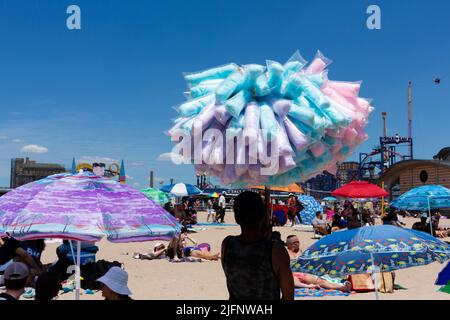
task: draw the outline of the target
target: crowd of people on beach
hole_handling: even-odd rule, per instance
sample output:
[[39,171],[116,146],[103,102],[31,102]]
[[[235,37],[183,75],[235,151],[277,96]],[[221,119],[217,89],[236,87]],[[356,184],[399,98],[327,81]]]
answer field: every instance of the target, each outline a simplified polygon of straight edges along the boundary
[[[191,197],[182,197],[181,203],[175,204],[168,202],[164,204],[164,209],[178,219],[183,226],[194,225],[198,223],[197,214],[197,209],[205,209],[207,213],[207,218],[206,222],[217,223],[225,223],[225,217],[227,204],[226,199],[224,194],[220,194],[217,198],[212,197],[207,199],[206,202],[204,200],[200,201],[199,199],[195,200]],[[231,198],[230,205],[231,207],[233,205],[233,201]]]
[[[302,253],[299,237],[294,234],[290,235],[283,241],[279,232],[273,230],[273,226],[263,194],[246,191],[237,196],[232,204],[236,223],[240,226],[241,234],[237,236],[228,236],[223,240],[220,252],[214,252],[209,243],[199,243],[191,237],[189,226],[195,224],[198,204],[189,198],[183,199],[180,207],[183,211],[182,216],[171,210],[183,225],[181,232],[177,234],[166,244],[158,241],[148,253],[133,253],[133,258],[143,260],[166,259],[173,262],[221,261],[225,275],[227,286],[231,300],[276,299],[294,299],[294,288],[326,289],[347,292],[351,291],[351,284],[344,278],[319,277],[305,273],[292,273],[290,266]],[[68,268],[76,263],[77,243],[65,239],[56,249],[57,260],[50,264],[42,264],[41,257],[47,245],[43,239],[24,241],[19,241],[9,236],[0,239],[0,285],[4,290],[0,292],[0,300],[18,300],[21,296],[46,301],[57,298],[64,285],[73,274],[67,272]],[[376,219],[381,219],[382,223],[402,227],[406,226],[398,217],[412,215],[407,212],[400,212],[386,204],[381,215],[371,206],[362,206],[346,200],[342,205],[326,206],[323,213],[318,211],[312,223],[315,233],[324,236],[346,229],[352,229],[374,225]],[[120,262],[96,261],[96,255],[99,249],[94,243],[81,242],[81,272],[83,279],[82,286],[87,289],[101,290],[105,300],[130,300],[131,292],[128,286],[128,275]],[[420,220],[413,225],[413,229],[432,234],[436,237],[444,238],[450,236],[450,230],[439,226],[441,215],[438,211],[432,211],[431,226],[428,221],[429,213],[423,213],[419,215]],[[207,221],[224,222],[226,203],[224,196],[208,199],[206,205]],[[293,195],[287,200],[288,214],[292,227],[301,218],[299,214],[304,205]]]

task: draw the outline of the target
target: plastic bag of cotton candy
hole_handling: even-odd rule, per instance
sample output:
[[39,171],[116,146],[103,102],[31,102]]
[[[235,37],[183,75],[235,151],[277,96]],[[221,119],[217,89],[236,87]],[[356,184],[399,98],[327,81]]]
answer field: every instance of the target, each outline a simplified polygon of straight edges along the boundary
[[223,184],[236,186],[250,184],[284,185],[292,182],[303,181],[325,171],[336,173],[336,163],[347,158],[356,147],[367,139],[364,129],[373,110],[368,99],[359,97],[361,82],[349,82],[333,81],[328,78],[327,66],[332,62],[319,52],[309,65],[297,51],[285,64],[269,60],[265,65],[252,64],[240,66],[232,63],[203,71],[185,74],[188,90],[188,100],[176,107],[179,114],[168,133],[175,145],[173,152],[186,162],[194,164],[198,173],[218,177]]

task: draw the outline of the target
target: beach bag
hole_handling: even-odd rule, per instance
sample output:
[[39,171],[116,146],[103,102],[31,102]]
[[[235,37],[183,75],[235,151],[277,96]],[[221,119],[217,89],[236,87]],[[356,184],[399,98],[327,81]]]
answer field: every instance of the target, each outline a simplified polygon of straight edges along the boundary
[[395,273],[393,272],[385,272],[378,274],[379,290],[380,292],[385,293],[392,293],[394,292],[395,282]]
[[349,278],[350,283],[351,281],[352,287],[352,291],[359,292],[371,292],[375,290],[375,287],[372,279],[372,275],[370,274],[359,274],[355,275],[351,275]]
[[[350,276],[350,281],[352,285],[352,290],[356,292],[371,292],[375,291],[375,285],[373,281],[372,274],[361,274],[355,275]],[[394,293],[395,276],[394,272],[384,272],[378,274],[378,291],[382,293]]]

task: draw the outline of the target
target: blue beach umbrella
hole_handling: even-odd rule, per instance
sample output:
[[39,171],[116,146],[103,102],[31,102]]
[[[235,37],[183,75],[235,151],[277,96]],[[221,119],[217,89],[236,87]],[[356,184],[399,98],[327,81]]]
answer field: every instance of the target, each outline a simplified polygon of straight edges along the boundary
[[392,271],[405,268],[426,265],[435,261],[442,263],[450,259],[450,245],[424,232],[407,229],[389,225],[363,227],[347,231],[337,232],[323,238],[307,249],[291,266],[294,272],[301,272],[321,276],[328,275],[332,277]]
[[425,186],[419,187],[412,189],[401,196],[393,202],[391,204],[392,207],[403,210],[422,211],[428,211],[430,219],[430,226],[432,229],[431,216],[431,210],[436,209],[446,208],[450,208],[450,190],[442,186],[436,185],[427,185]]
[[306,225],[311,225],[312,220],[316,217],[316,212],[323,212],[323,208],[313,197],[304,195],[302,195],[298,197],[298,201],[302,203],[305,209],[300,212],[300,216],[302,220],[302,223]]
[[202,193],[202,191],[196,187],[190,184],[180,183],[176,183],[178,184],[174,184],[166,185],[160,188],[161,191],[172,194],[173,195],[183,197],[181,196],[197,195]]
[[326,197],[322,200],[325,201],[330,202],[334,202],[338,201],[338,199],[334,197],[328,196],[330,197]]

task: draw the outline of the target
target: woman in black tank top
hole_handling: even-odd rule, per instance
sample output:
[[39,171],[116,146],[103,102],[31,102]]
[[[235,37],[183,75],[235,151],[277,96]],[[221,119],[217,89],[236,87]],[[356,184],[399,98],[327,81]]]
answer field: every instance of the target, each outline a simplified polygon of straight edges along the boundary
[[236,221],[241,227],[242,232],[240,236],[229,236],[222,242],[222,263],[227,281],[227,285],[231,300],[279,300],[280,298],[292,300],[294,296],[294,286],[292,274],[289,264],[289,256],[285,248],[280,244],[272,241],[269,220],[263,201],[258,194],[251,192],[243,192],[235,199],[234,208]]

